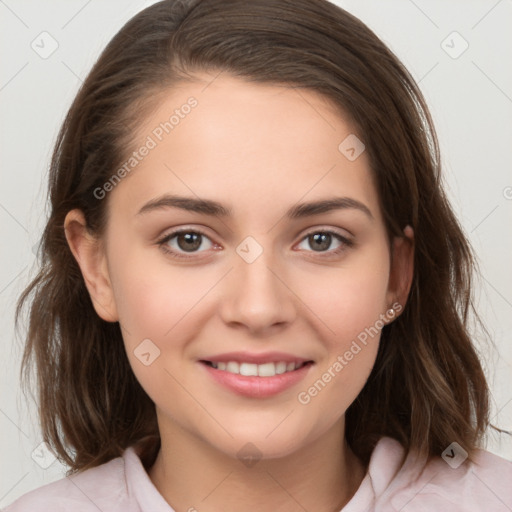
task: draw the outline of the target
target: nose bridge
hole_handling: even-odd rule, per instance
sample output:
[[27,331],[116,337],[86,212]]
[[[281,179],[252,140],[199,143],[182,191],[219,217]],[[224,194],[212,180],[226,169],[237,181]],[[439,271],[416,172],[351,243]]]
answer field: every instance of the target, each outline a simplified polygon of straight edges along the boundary
[[[284,285],[285,277],[280,275],[282,266],[275,260],[274,253],[271,247],[265,247],[252,236],[248,236],[237,246],[233,269],[230,273],[229,287],[223,307],[225,321],[244,324],[252,330],[261,329],[279,323],[288,322],[293,318],[294,310],[291,291]],[[271,237],[267,237],[265,242],[269,243]]]

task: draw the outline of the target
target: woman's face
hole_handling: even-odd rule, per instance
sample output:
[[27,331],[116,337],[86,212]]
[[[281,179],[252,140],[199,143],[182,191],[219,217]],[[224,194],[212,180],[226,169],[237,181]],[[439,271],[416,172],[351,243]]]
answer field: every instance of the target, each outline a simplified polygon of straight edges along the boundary
[[[394,317],[386,312],[402,298],[396,286],[404,267],[399,247],[390,248],[364,147],[354,136],[352,126],[321,97],[311,91],[251,83],[222,74],[216,78],[202,74],[203,80],[174,87],[141,127],[132,161],[106,187],[109,215],[104,247],[105,293],[94,302],[99,316],[120,321],[129,361],[139,382],[156,405],[160,428],[180,429],[233,457],[249,442],[262,457],[281,457],[299,450],[332,429],[343,428],[345,411],[360,392],[374,365],[382,326]],[[390,268],[390,249],[398,254]],[[329,200],[327,207],[310,205]]]

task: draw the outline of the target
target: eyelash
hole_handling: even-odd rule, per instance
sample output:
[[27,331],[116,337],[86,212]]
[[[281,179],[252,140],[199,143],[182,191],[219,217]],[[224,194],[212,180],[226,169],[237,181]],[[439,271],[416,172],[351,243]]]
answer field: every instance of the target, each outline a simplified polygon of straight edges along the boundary
[[[180,229],[165,235],[155,243],[168,255],[173,258],[185,260],[190,259],[194,259],[194,256],[185,256],[173,250],[169,249],[167,243],[177,236],[184,233],[188,234],[192,233],[197,234],[209,239],[208,235],[197,229]],[[342,243],[342,245],[336,249],[328,251],[306,251],[309,252],[316,252],[320,254],[329,254],[325,257],[330,257],[338,255],[354,245],[353,241],[335,231],[317,229],[304,235],[300,242],[315,234],[327,234],[332,236]]]
[[[177,236],[184,233],[190,234],[191,233],[197,234],[209,239],[208,235],[200,230],[194,229],[188,229],[179,229],[165,235],[156,242],[156,243],[166,254],[172,258],[184,260],[194,259],[194,256],[186,256],[169,248],[167,244],[168,242]],[[354,246],[354,242],[350,240],[336,231],[317,229],[305,234],[299,242],[302,242],[312,235],[320,234],[327,235],[331,235],[340,242],[343,244],[336,249],[328,251],[306,251],[309,252],[315,252],[319,254],[326,254],[325,258],[336,256]]]

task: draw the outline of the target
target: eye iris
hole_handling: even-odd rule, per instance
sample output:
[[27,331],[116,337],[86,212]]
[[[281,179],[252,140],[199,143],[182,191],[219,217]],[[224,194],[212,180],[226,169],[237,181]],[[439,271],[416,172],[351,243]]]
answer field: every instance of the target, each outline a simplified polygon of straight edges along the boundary
[[320,247],[316,247],[321,250],[325,250],[329,248],[331,241],[331,235],[327,233],[317,233],[309,236],[310,243],[313,239],[314,243],[310,244],[312,248],[315,248],[315,244],[318,243],[320,244]]
[[[191,252],[199,248],[201,244],[201,234],[195,233],[181,233],[177,235],[177,239],[178,245],[182,250]],[[185,240],[185,245],[181,243]]]

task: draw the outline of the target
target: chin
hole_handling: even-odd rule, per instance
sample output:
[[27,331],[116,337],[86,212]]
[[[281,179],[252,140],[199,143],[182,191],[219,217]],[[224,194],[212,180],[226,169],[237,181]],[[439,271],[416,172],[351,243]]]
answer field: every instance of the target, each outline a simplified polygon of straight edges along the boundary
[[225,436],[221,439],[211,440],[210,443],[213,447],[230,457],[238,459],[250,467],[252,461],[278,459],[287,457],[299,451],[309,444],[309,439],[298,435],[299,428],[296,424],[294,429],[285,429],[279,426],[273,431],[266,425],[260,429],[252,427],[251,429],[241,428],[239,432],[231,430],[232,438]]

